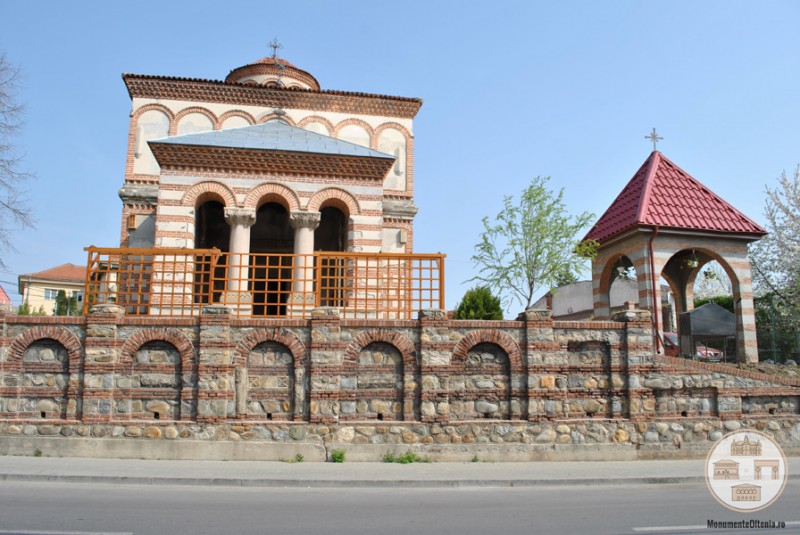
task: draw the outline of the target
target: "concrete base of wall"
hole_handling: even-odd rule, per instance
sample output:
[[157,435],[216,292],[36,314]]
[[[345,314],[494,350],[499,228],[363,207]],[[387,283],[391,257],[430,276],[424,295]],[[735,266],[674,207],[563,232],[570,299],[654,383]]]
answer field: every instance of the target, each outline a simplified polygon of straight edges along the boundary
[[[388,451],[398,456],[409,451],[436,462],[469,462],[477,459],[483,462],[579,461],[612,461],[703,458],[708,455],[709,444],[690,444],[678,449],[664,445],[600,444],[581,445],[487,444],[452,445],[392,444],[313,443],[235,442],[213,442],[195,441],[163,442],[117,439],[37,437],[19,437],[1,436],[0,441],[0,455],[34,456],[38,450],[43,456],[136,459],[262,461],[274,461],[294,459],[300,453],[306,462],[330,462],[332,451],[339,449],[344,450],[347,462],[380,462]],[[800,446],[784,448],[786,455],[800,455]]]

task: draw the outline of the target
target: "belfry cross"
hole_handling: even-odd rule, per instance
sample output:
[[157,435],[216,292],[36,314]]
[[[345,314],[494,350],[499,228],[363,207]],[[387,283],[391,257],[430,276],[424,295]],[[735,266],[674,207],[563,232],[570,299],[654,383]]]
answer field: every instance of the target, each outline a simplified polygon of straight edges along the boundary
[[274,38],[269,44],[269,46],[273,49],[272,58],[277,58],[278,50],[282,48],[282,46],[277,39],[278,38]]
[[644,136],[646,140],[647,139],[651,140],[653,144],[653,151],[657,151],[657,142],[664,139],[663,138],[663,137],[657,135],[656,130],[657,129],[653,128],[651,134],[648,136]]

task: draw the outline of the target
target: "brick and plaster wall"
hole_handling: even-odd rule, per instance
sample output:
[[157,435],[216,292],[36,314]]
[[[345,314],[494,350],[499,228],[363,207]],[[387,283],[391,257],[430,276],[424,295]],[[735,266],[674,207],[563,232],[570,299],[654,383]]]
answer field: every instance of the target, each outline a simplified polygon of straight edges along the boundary
[[6,312],[0,319],[0,451],[14,451],[14,444],[42,442],[65,452],[79,442],[94,452],[102,443],[117,455],[151,452],[158,457],[269,458],[271,451],[307,451],[310,459],[326,457],[335,446],[351,451],[353,459],[378,459],[389,449],[415,448],[443,459],[470,459],[473,455],[501,459],[633,458],[639,456],[696,455],[727,431],[747,426],[770,432],[789,450],[800,450],[800,380],[760,375],[719,364],[703,364],[654,355],[648,312],[628,309],[609,322],[553,322],[548,311],[528,311],[517,321],[455,321],[441,311],[423,311],[417,320],[344,320],[335,309],[317,308],[310,319],[253,320],[233,318],[224,307],[210,306],[202,316],[181,318],[125,318],[117,305],[98,305],[85,317],[49,318],[21,317]]

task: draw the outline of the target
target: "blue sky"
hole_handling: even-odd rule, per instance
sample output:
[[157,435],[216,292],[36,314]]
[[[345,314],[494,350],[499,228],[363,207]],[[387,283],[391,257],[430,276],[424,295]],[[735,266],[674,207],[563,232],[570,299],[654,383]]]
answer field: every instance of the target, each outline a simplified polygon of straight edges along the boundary
[[121,206],[117,193],[123,182],[130,100],[120,76],[121,72],[221,79],[232,69],[270,54],[268,43],[276,36],[284,45],[280,55],[318,78],[322,88],[424,98],[424,104],[415,121],[416,251],[447,253],[447,305],[452,308],[470,285],[462,284],[476,272],[469,258],[481,230],[481,217],[498,212],[504,195],[517,194],[536,175],[550,176],[553,189],[563,188],[570,212],[592,211],[599,217],[653,149],[645,137],[654,126],[664,138],[658,150],[757,222],[763,223],[764,187],[800,163],[800,41],[797,37],[800,2],[675,1],[569,1],[425,2],[323,1],[50,2],[6,0],[0,18],[0,49],[23,70],[25,78],[20,98],[27,106],[25,130],[17,142],[26,154],[25,166],[39,176],[27,193],[38,226],[16,233],[16,252],[0,252],[7,267],[0,273],[0,281],[17,304],[16,276],[67,262],[85,264],[85,245],[118,246]]

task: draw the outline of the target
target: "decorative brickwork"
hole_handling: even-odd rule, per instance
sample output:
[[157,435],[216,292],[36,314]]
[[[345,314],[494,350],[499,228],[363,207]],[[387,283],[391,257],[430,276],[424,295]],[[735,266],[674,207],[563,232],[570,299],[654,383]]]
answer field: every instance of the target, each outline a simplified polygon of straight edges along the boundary
[[185,192],[181,200],[181,205],[194,208],[206,200],[215,199],[220,201],[225,207],[233,207],[237,206],[234,194],[228,186],[220,182],[214,181],[204,181],[193,185]]

